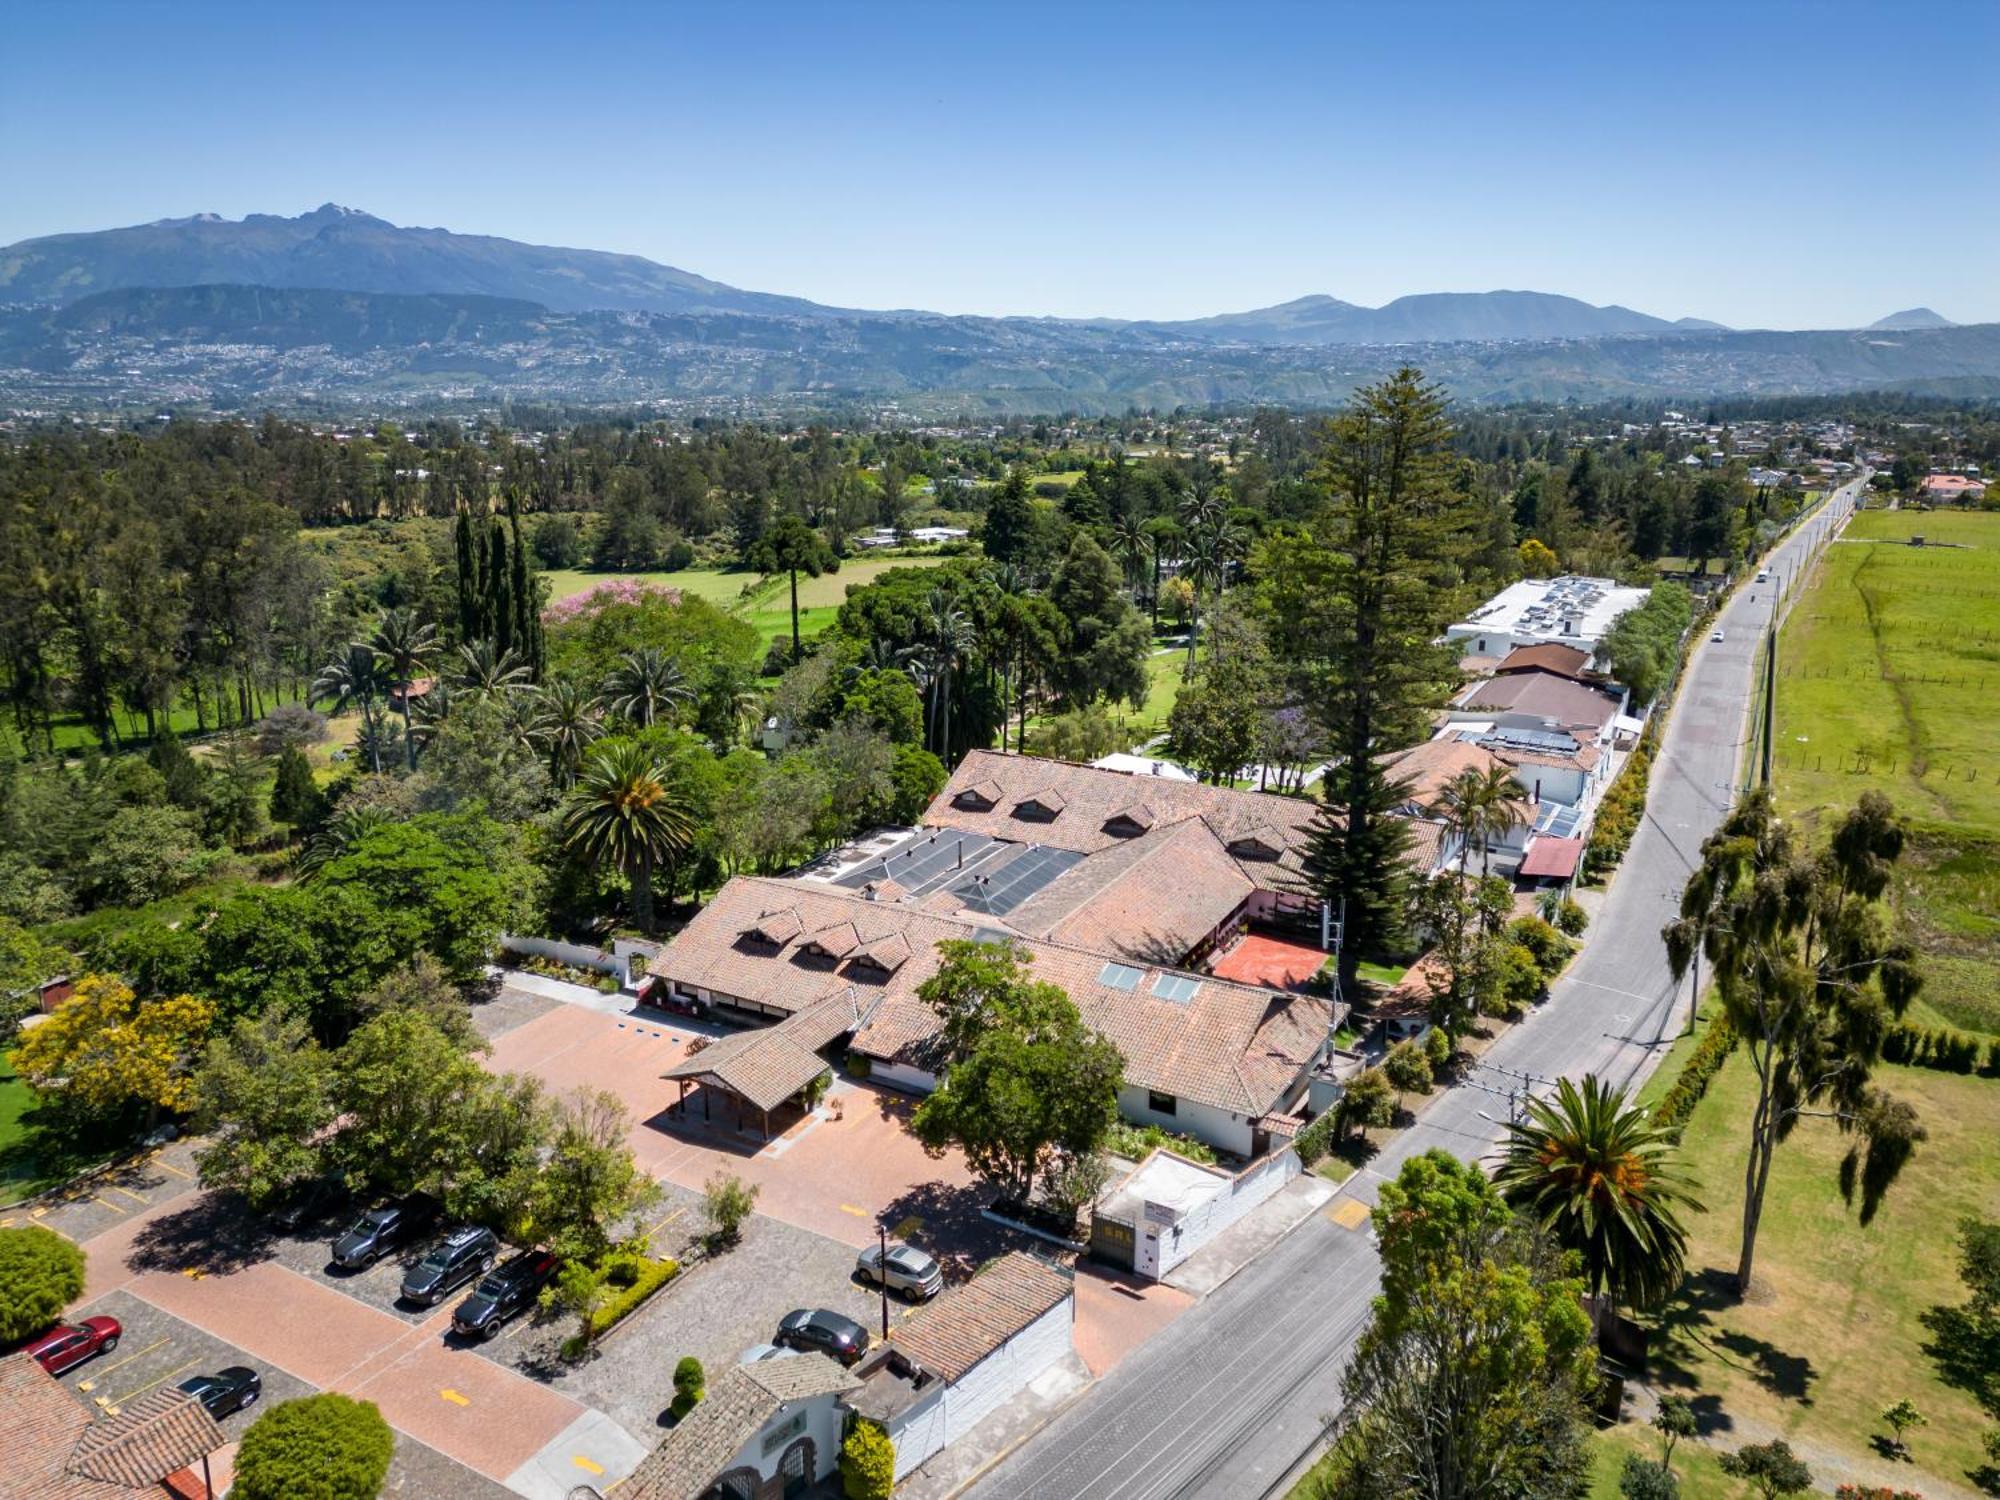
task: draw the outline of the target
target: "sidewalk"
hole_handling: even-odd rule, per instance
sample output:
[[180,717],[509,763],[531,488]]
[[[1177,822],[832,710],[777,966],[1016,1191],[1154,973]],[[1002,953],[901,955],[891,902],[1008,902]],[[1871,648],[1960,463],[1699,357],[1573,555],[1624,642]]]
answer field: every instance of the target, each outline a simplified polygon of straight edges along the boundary
[[1335,1184],[1307,1170],[1173,1270],[1164,1282],[1197,1298],[1206,1297],[1330,1201],[1339,1192]]
[[1080,1356],[1071,1353],[1031,1382],[1027,1389],[988,1415],[957,1441],[937,1453],[896,1485],[897,1500],[948,1500],[970,1488],[977,1480],[1033,1435],[1075,1397],[1092,1385],[1092,1377]]

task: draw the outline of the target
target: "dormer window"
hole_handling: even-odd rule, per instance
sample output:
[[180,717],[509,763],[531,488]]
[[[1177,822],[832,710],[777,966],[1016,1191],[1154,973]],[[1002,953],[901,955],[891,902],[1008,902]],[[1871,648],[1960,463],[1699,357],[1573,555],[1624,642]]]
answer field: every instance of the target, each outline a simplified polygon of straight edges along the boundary
[[864,968],[883,978],[893,975],[910,956],[911,951],[907,940],[899,933],[893,933],[859,949],[851,959],[849,973],[858,968]]
[[781,948],[802,930],[803,923],[795,910],[787,908],[764,913],[740,934],[742,938],[774,948]]
[[1151,809],[1145,802],[1135,802],[1114,812],[1102,825],[1103,831],[1115,837],[1124,838],[1138,837],[1150,831],[1154,825],[1155,819]]
[[1227,852],[1240,859],[1261,862],[1272,862],[1278,860],[1284,852],[1285,845],[1280,835],[1268,826],[1260,826],[1239,832],[1226,843]]
[[997,806],[1002,794],[998,785],[989,779],[965,787],[953,797],[953,805],[964,810],[986,812]]
[[843,922],[816,932],[800,944],[800,952],[831,961],[837,961],[859,946],[859,938],[852,922]]
[[1066,802],[1060,793],[1052,789],[1045,789],[1034,793],[1014,805],[1013,814],[1016,818],[1039,822],[1053,822],[1065,808]]

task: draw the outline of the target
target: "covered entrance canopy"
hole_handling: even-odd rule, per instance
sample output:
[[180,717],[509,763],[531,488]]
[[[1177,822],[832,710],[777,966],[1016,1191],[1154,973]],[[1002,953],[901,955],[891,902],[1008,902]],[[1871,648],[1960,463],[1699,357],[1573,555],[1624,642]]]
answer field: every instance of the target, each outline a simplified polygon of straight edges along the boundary
[[770,1113],[799,1096],[832,1070],[819,1050],[863,1024],[874,1003],[861,1004],[851,988],[820,1001],[773,1027],[726,1035],[667,1069],[661,1077],[680,1083],[680,1099],[676,1107],[684,1115],[690,1084],[725,1093],[735,1099],[740,1121],[744,1105],[758,1112],[765,1137],[770,1135]]

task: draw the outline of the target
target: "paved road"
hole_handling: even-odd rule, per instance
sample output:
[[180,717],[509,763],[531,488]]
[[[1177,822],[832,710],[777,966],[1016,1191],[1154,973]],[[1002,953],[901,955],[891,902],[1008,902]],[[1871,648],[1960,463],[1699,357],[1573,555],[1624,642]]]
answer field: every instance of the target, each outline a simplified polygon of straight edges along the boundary
[[1133,1356],[976,1486],[977,1500],[1152,1500],[1156,1497],[1264,1500],[1311,1447],[1338,1398],[1339,1376],[1377,1288],[1378,1262],[1366,1222],[1349,1226],[1336,1217],[1344,1205],[1368,1204],[1409,1155],[1439,1146],[1467,1159],[1485,1154],[1502,1135],[1510,1091],[1533,1079],[1594,1073],[1622,1083],[1644,1077],[1670,1042],[1687,1009],[1684,988],[1674,986],[1659,937],[1702,842],[1733,801],[1762,627],[1768,623],[1779,584],[1786,586],[1845,520],[1864,477],[1841,490],[1769,558],[1773,581],[1740,589],[1714,623],[1726,638],[1698,644],[1653,773],[1647,814],[1579,958],[1545,1005],[1496,1044],[1467,1083],[1435,1097],[1416,1125],[1405,1131],[1326,1208]]

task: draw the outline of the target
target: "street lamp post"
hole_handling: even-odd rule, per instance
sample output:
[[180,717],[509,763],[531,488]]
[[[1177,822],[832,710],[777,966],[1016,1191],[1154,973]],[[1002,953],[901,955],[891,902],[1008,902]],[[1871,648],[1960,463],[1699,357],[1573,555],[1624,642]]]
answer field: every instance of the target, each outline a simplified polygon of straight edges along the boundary
[[882,1335],[885,1340],[889,1337],[890,1329],[886,1227],[878,1221],[879,1249],[881,1258],[878,1264]]

